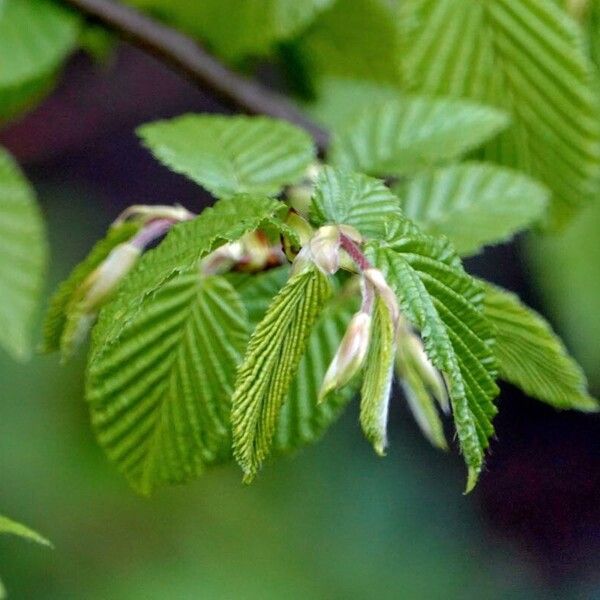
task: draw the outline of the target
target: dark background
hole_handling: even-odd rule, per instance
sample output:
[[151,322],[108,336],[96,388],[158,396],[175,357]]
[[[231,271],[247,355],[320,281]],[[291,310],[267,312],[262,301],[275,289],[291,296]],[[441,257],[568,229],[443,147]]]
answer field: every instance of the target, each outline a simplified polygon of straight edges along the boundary
[[[17,367],[4,355],[0,359],[0,463],[2,512],[23,520],[51,538],[57,547],[52,552],[11,539],[0,539],[0,573],[14,598],[399,598],[600,598],[600,416],[556,412],[504,385],[487,469],[474,493],[462,496],[465,474],[456,450],[447,455],[431,449],[417,430],[400,396],[393,402],[390,428],[391,448],[387,458],[377,459],[361,436],[354,405],[319,444],[268,467],[252,488],[242,487],[240,473],[231,465],[186,487],[163,491],[150,500],[137,498],[103,456],[90,431],[82,389],[84,357],[62,369],[55,358],[36,358],[32,364]],[[81,54],[72,60],[55,93],[26,118],[2,132],[1,141],[16,155],[36,187],[48,224],[52,252],[51,281],[53,286],[77,262],[123,208],[134,203],[179,203],[197,211],[212,200],[197,186],[163,168],[139,145],[133,130],[141,123],[186,112],[227,112],[212,99],[138,50],[124,45],[104,66]],[[551,295],[542,305],[542,295],[524,257],[524,242],[499,247],[469,261],[469,269],[517,292],[531,305],[552,316]]]

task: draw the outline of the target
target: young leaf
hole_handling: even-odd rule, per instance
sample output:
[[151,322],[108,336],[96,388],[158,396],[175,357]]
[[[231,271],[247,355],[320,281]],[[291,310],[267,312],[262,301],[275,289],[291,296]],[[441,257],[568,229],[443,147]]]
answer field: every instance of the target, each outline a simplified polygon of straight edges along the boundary
[[325,75],[330,75],[395,84],[402,82],[398,22],[395,8],[386,0],[337,0],[331,9],[322,14],[310,30],[302,43],[302,50],[313,70],[315,78]]
[[[273,444],[273,452],[279,454],[286,454],[318,440],[329,427],[339,416],[355,392],[354,387],[348,386],[329,394],[323,402],[317,402],[320,388],[327,369],[340,343],[351,317],[357,310],[357,298],[352,295],[345,294],[341,289],[325,306],[318,318],[309,337],[307,348],[292,382],[286,399],[279,413]],[[254,276],[241,276],[236,273],[233,283],[243,300],[253,328],[261,321],[273,298],[284,285],[289,275],[289,267],[283,267]]]
[[456,428],[462,451],[469,470],[467,490],[472,489],[483,466],[484,454],[494,430],[491,423],[496,411],[493,400],[499,391],[495,383],[495,360],[490,348],[492,337],[491,327],[482,314],[483,288],[463,270],[460,261],[451,247],[442,239],[425,236],[409,220],[398,218],[390,222],[387,240],[371,242],[369,252],[371,259],[386,275],[386,279],[395,289],[404,313],[423,338],[427,355],[435,367],[444,373],[448,385]]
[[385,235],[387,221],[399,213],[399,200],[381,181],[359,174],[340,170],[330,167],[323,167],[318,178],[311,206],[311,220],[317,225],[332,223],[351,225],[366,237],[381,237]]
[[589,396],[585,375],[574,359],[570,357],[560,338],[556,335],[548,323],[537,313],[523,304],[516,295],[487,283],[485,299],[485,314],[496,330],[494,351],[502,378],[519,387],[530,396],[560,409],[574,409],[586,411],[596,411],[600,409],[599,403]]
[[65,59],[76,47],[79,26],[76,18],[55,3],[48,0],[5,0],[0,15],[0,121],[11,117],[40,96],[51,86],[52,77]]
[[401,99],[375,103],[371,102],[351,120],[336,129],[329,157],[333,165],[350,170],[354,170],[377,176],[407,174],[419,168],[432,166],[455,159],[474,149],[495,136],[509,124],[505,113],[493,108],[464,101],[421,97],[405,97]]
[[202,258],[224,243],[237,240],[250,231],[256,230],[264,224],[278,225],[277,216],[286,209],[284,204],[274,199],[241,195],[230,199],[217,202],[214,206],[206,209],[195,219],[175,225],[158,247],[145,253],[134,269],[122,283],[116,295],[100,312],[92,340],[92,354],[111,339],[133,318],[149,296],[162,284],[175,274],[195,267]]
[[394,330],[394,325],[388,309],[382,301],[378,300],[375,307],[371,340],[367,357],[361,393],[360,420],[364,434],[371,443],[378,454],[384,456],[387,444],[387,426],[389,403],[394,370],[395,349]]
[[585,55],[585,46],[580,29],[555,3],[544,0],[488,0],[484,3],[473,0],[406,0],[402,4],[404,70],[411,89],[422,93],[460,96],[502,107],[512,115],[512,128],[487,147],[487,156],[495,161],[527,171],[547,185],[553,191],[552,222],[556,225],[567,219],[578,205],[597,194],[600,171],[600,125],[595,77],[592,64]]
[[545,188],[525,175],[509,169],[482,163],[467,162],[433,171],[420,173],[403,185],[399,185],[395,190],[400,198],[400,204],[405,214],[420,225],[423,230],[433,235],[443,234],[449,238],[458,252],[463,255],[475,253],[485,245],[505,241],[519,231],[540,220],[547,206],[549,194]]
[[43,328],[43,338],[41,351],[47,353],[61,350],[68,353],[72,341],[64,336],[67,325],[74,309],[74,297],[79,287],[85,280],[106,258],[116,246],[128,240],[136,234],[139,229],[139,225],[127,222],[118,226],[112,227],[108,231],[106,237],[96,243],[88,255],[80,264],[75,267],[66,280],[61,283],[51,299],[45,318]]
[[30,331],[42,286],[45,270],[47,247],[43,221],[36,203],[34,192],[22,173],[10,155],[0,147],[0,288],[2,295],[0,306],[0,345],[4,346],[14,357],[21,359],[26,358],[30,352]]
[[245,473],[245,481],[251,481],[269,452],[276,429],[278,415],[304,352],[314,323],[329,294],[330,288],[327,278],[315,268],[309,267],[293,276],[274,299],[252,336],[242,364],[239,368],[232,403],[233,448],[235,457]]
[[2,515],[0,515],[0,535],[5,534],[14,535],[45,546],[52,547],[52,543],[35,531],[18,522],[17,522]]
[[102,350],[95,353],[89,365],[87,384],[87,398],[90,404],[93,425],[100,444],[137,491],[148,495],[158,485],[184,482],[200,474],[206,467],[230,458],[231,438],[229,423],[230,400],[236,369],[248,339],[249,331],[245,310],[238,295],[223,277],[203,277],[197,268],[174,276],[150,296],[138,312]]
[[288,123],[264,117],[197,115],[185,115],[174,119],[147,124],[139,128],[138,132],[144,143],[157,159],[175,172],[183,174],[204,187],[217,197],[227,197],[240,193],[263,195],[277,195],[285,185],[298,182],[315,158],[314,144],[308,134]]
[[149,9],[159,13],[178,27],[206,42],[222,56],[232,61],[248,55],[263,55],[269,53],[276,42],[286,40],[299,33],[311,23],[333,0],[247,0],[204,0],[200,2],[191,2],[187,0],[127,0],[140,8]]

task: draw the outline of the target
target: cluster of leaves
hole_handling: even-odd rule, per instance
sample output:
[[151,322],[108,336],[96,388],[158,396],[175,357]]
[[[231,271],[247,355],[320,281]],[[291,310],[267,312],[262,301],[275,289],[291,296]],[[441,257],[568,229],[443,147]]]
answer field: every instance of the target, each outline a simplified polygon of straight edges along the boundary
[[[424,372],[425,365],[444,377],[460,448],[469,469],[469,489],[477,480],[493,430],[498,376],[558,409],[597,410],[597,402],[589,396],[584,375],[544,319],[510,293],[467,274],[461,260],[534,225],[564,226],[578,207],[597,194],[600,184],[600,119],[595,68],[584,43],[584,29],[554,0],[402,0],[247,0],[242,10],[227,1],[129,0],[198,37],[230,63],[246,67],[254,57],[275,57],[300,88],[315,96],[305,109],[332,131],[332,143],[315,179],[305,179],[316,163],[316,151],[308,135],[289,124],[261,117],[189,115],[140,127],[139,137],[159,161],[207,189],[218,201],[195,218],[174,224],[159,246],[146,252],[105,299],[100,312],[87,310],[86,296],[123,247],[139,249],[142,221],[118,223],[58,290],[45,321],[44,348],[69,356],[83,329],[94,321],[85,392],[98,441],[135,488],[145,494],[160,484],[185,482],[213,466],[235,458],[251,480],[269,454],[289,452],[320,437],[360,387],[362,430],[378,452],[384,452],[390,377],[394,364],[418,423],[433,444],[446,446],[436,399],[446,410],[445,395]],[[44,0],[0,0],[0,46],[12,37],[10,52],[0,53],[0,120],[15,116],[47,90],[63,60],[77,46],[80,24],[73,15]],[[379,297],[372,308],[374,323],[362,373],[319,402],[319,390],[357,306],[356,268],[325,274],[316,262],[285,264],[306,252],[315,231],[328,226],[353,228],[362,258],[383,273],[413,340],[422,344],[427,363],[397,343],[392,310]],[[43,232],[30,188],[6,152],[0,154],[0,285],[6,290],[0,312],[0,341],[18,356],[27,353],[26,334],[43,271]],[[279,258],[277,269],[266,260],[244,273],[233,249],[257,239]],[[206,268],[229,251],[227,269]]]

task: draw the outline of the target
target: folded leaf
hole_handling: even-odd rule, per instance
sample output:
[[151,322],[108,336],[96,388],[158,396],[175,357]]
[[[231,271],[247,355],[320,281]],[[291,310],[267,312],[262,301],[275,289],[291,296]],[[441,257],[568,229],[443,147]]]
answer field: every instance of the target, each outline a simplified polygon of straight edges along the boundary
[[551,217],[554,226],[564,222],[582,202],[596,197],[600,175],[600,125],[596,78],[592,64],[586,55],[581,29],[553,2],[545,0],[407,0],[401,3],[403,50],[401,54],[409,88],[419,93],[465,97],[507,110],[512,118],[512,125],[505,134],[489,144],[486,154],[492,160],[527,171],[548,186],[554,192]]
[[395,348],[394,325],[388,309],[382,301],[378,300],[375,306],[370,346],[365,366],[363,382],[361,390],[360,422],[365,435],[379,455],[384,455],[387,444],[387,423],[390,397],[394,371]]
[[386,241],[372,241],[368,250],[371,259],[386,275],[387,280],[395,289],[403,312],[423,338],[427,355],[435,367],[444,373],[448,385],[456,428],[462,452],[469,469],[468,491],[474,486],[484,461],[484,454],[494,430],[491,422],[496,412],[493,400],[499,391],[495,383],[495,360],[489,346],[492,339],[491,327],[482,314],[483,287],[465,272],[452,248],[442,239],[423,235],[409,220],[398,218],[390,223]]
[[31,350],[30,331],[37,307],[45,273],[47,246],[43,221],[37,205],[34,192],[11,156],[0,147],[0,290],[2,297],[0,304],[0,344],[15,357],[20,359],[27,358]]
[[184,482],[194,478],[208,466],[231,458],[231,438],[229,422],[230,402],[236,368],[248,340],[249,328],[244,307],[238,295],[223,277],[203,277],[197,269],[177,274],[152,294],[137,313],[103,349],[95,353],[89,365],[86,392],[94,428],[100,444],[137,491],[147,494],[159,485]]
[[487,283],[485,301],[485,315],[496,328],[494,351],[496,355],[501,377],[519,387],[530,396],[560,409],[574,409],[586,411],[596,411],[600,409],[600,404],[588,394],[585,375],[577,363],[568,353],[562,342],[549,325],[540,315],[523,304],[516,295]]
[[497,109],[464,101],[421,97],[405,97],[401,99],[369,103],[351,119],[336,129],[329,156],[333,165],[377,176],[392,175],[405,175],[419,168],[433,166],[455,159],[478,147],[495,136],[509,124],[505,114]]
[[68,354],[72,341],[63,336],[70,316],[75,307],[73,306],[77,290],[86,279],[106,258],[116,246],[128,240],[136,234],[139,229],[139,225],[132,223],[124,223],[118,226],[111,227],[104,238],[97,243],[83,261],[75,267],[66,280],[62,282],[52,297],[45,318],[43,328],[43,337],[41,351],[48,353],[60,350]]
[[549,200],[549,193],[543,186],[519,172],[489,164],[468,162],[418,174],[405,184],[398,185],[395,190],[401,201],[400,205],[405,214],[420,225],[423,230],[433,235],[442,234],[447,236],[460,254],[467,255],[476,252],[486,245],[504,241],[542,218]]
[[286,122],[264,117],[197,115],[190,114],[168,120],[147,124],[137,130],[144,143],[157,159],[175,172],[183,174],[204,187],[217,197],[226,197],[242,193],[266,195],[277,195],[286,185],[298,182],[315,158],[315,150],[312,140],[306,132]]
[[4,0],[3,7],[0,11],[0,121],[12,116],[42,95],[52,85],[52,77],[65,59],[76,47],[79,25],[76,17],[53,2],[45,0]]
[[329,167],[323,167],[318,178],[310,209],[312,221],[317,225],[322,225],[326,223],[334,223],[354,226],[363,236],[376,238],[385,235],[387,220],[399,214],[399,200],[381,181],[356,173],[349,172]]
[[254,331],[243,361],[239,368],[232,403],[232,418],[234,455],[245,473],[245,481],[251,481],[270,451],[277,424],[278,415],[305,350],[313,326],[331,290],[326,277],[316,269],[310,267],[293,276],[275,297],[265,315]]

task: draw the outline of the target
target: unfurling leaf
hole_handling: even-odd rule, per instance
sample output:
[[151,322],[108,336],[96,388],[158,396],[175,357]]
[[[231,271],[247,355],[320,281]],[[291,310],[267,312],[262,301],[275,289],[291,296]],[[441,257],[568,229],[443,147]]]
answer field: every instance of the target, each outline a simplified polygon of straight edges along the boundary
[[387,444],[387,427],[389,404],[394,371],[395,345],[395,327],[389,310],[382,300],[378,299],[374,308],[373,327],[368,355],[366,363],[361,393],[360,422],[365,435],[379,455],[384,455]]
[[370,242],[369,253],[372,260],[384,273],[387,280],[396,291],[402,311],[423,338],[427,355],[435,367],[445,374],[447,382],[460,446],[469,469],[467,490],[472,489],[483,466],[484,454],[493,431],[491,421],[496,412],[493,400],[499,391],[494,381],[496,374],[494,357],[490,348],[492,337],[491,327],[482,314],[483,287],[463,271],[460,261],[449,244],[442,239],[426,236],[406,219],[398,218],[389,223],[387,240]]
[[217,197],[228,197],[235,194],[276,195],[287,185],[293,184],[301,180],[307,168],[315,159],[314,145],[307,133],[288,123],[264,117],[197,115],[185,115],[174,119],[147,124],[138,129],[138,133],[155,157],[172,170],[188,177],[208,190]]
[[0,344],[16,358],[23,359],[29,356],[31,347],[30,332],[43,282],[45,272],[47,248],[44,226],[36,201],[34,192],[12,157],[0,146],[0,291],[2,298],[0,305]]
[[61,350],[63,357],[68,357],[74,348],[75,339],[74,334],[78,328],[77,322],[79,317],[78,306],[81,296],[79,290],[88,277],[103,263],[114,248],[132,238],[139,229],[139,224],[127,222],[109,229],[105,238],[96,243],[86,258],[73,270],[65,281],[61,283],[51,300],[45,317],[43,329],[43,338],[41,350],[48,353]]
[[549,324],[537,313],[523,304],[516,295],[490,284],[486,284],[485,307],[485,315],[496,328],[494,350],[502,378],[519,387],[530,396],[560,409],[573,409],[587,411],[596,411],[600,409],[600,404],[588,394],[585,374],[567,351],[559,337],[555,334]]
[[136,314],[106,346],[93,354],[88,370],[87,393],[94,428],[100,444],[137,491],[148,495],[158,485],[189,481],[209,466],[231,458],[231,436],[229,423],[230,401],[236,369],[249,336],[249,328],[244,307],[238,295],[223,277],[203,277],[198,268],[175,275],[151,295]]
[[521,173],[505,168],[483,163],[469,162],[432,171],[427,171],[417,175],[405,184],[398,185],[395,190],[399,196],[402,210],[425,231],[433,235],[446,235],[460,254],[465,255],[479,251],[485,245],[506,241],[516,233],[541,220],[545,212],[549,199],[549,192],[540,184]]
[[451,161],[475,149],[507,127],[509,121],[506,114],[494,108],[460,100],[434,99],[423,97],[405,97],[401,99],[384,101],[378,104],[369,103],[346,123],[336,128],[330,155],[331,163],[344,169],[360,171],[374,176],[405,175],[419,168],[436,166]]
[[277,295],[251,337],[244,359],[239,368],[232,403],[233,448],[235,457],[245,473],[245,481],[251,481],[270,451],[277,424],[277,418],[306,347],[311,330],[330,292],[330,285],[326,278],[318,269],[309,267],[292,277]]

